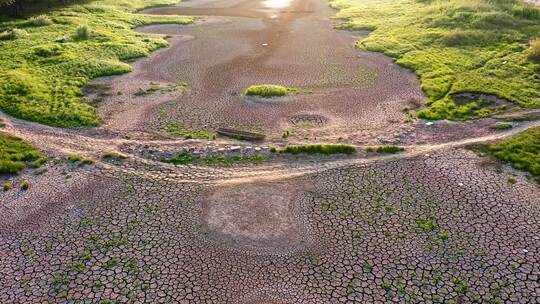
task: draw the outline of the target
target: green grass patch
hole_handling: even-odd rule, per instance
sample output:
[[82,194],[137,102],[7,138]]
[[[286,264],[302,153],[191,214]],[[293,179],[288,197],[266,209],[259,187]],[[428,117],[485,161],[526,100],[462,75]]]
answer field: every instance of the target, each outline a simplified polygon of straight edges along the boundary
[[212,140],[216,138],[216,132],[215,132],[211,130],[191,130],[183,128],[177,124],[170,124],[167,128],[167,133],[172,134],[170,135],[178,136],[182,137],[186,139],[203,139]]
[[325,155],[334,154],[349,154],[347,155],[353,154],[357,152],[357,148],[351,145],[337,144],[316,144],[312,145],[290,145],[286,146],[282,153],[297,154],[302,154],[300,153],[309,154],[327,154]]
[[489,145],[488,150],[497,158],[512,165],[515,169],[526,171],[532,174],[536,179],[540,181],[540,127],[534,127],[496,144]]
[[242,156],[198,156],[190,154],[186,152],[182,152],[171,158],[162,160],[163,162],[170,163],[177,165],[186,165],[191,164],[211,166],[232,166],[233,164],[244,163],[260,163],[268,159],[268,156],[264,155]]
[[94,160],[87,158],[85,158],[79,155],[72,155],[68,156],[68,161],[71,163],[79,166],[90,165],[94,164],[95,162]]
[[376,146],[366,147],[366,151],[369,152],[385,153],[390,154],[394,154],[402,152],[405,150],[403,147],[401,147],[393,145],[385,145],[383,146]]
[[263,84],[261,85],[253,85],[247,88],[244,95],[251,96],[257,96],[266,98],[287,96],[286,95],[298,92],[298,89],[292,88],[276,85]]
[[460,93],[483,93],[497,96],[508,101],[513,105],[525,108],[540,108],[540,68],[536,53],[540,47],[537,38],[540,34],[540,9],[525,4],[517,0],[470,0],[427,1],[415,0],[332,0],[332,6],[339,10],[337,17],[344,20],[343,27],[354,30],[367,30],[372,31],[368,37],[357,43],[358,48],[370,51],[381,52],[396,59],[397,64],[412,69],[420,77],[422,88],[429,99],[426,108],[417,113],[420,118],[431,119],[469,120],[488,116],[504,111],[508,108],[480,99],[465,103],[458,102],[452,97]]
[[0,135],[0,174],[16,174],[29,166],[34,162],[42,159],[41,153],[18,137]]
[[176,4],[178,0],[97,0],[69,6],[50,11],[46,16],[39,16],[29,19],[1,19],[0,28],[4,30],[0,34],[0,110],[15,117],[55,126],[68,127],[94,126],[99,123],[95,108],[87,103],[80,88],[96,77],[123,74],[131,71],[132,67],[123,61],[149,55],[152,51],[168,45],[164,35],[137,33],[133,29],[139,26],[160,23],[186,24],[192,21],[192,17],[170,16],[158,16],[135,14],[142,8],[159,5]]

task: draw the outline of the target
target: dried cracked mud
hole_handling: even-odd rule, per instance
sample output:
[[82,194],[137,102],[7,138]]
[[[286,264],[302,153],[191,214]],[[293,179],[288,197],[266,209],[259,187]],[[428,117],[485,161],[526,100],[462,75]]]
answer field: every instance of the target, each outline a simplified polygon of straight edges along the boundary
[[[491,128],[498,118],[462,123],[413,121],[405,124],[402,109],[414,98],[423,98],[416,78],[384,56],[354,51],[352,34],[334,30],[328,18],[332,12],[324,1],[228,1],[192,0],[178,7],[150,9],[154,14],[186,14],[206,16],[192,26],[152,26],[140,30],[172,34],[172,46],[135,63],[135,72],[124,76],[96,80],[88,91],[91,98],[102,98],[100,109],[105,126],[89,130],[62,130],[21,121],[0,115],[7,125],[0,132],[17,135],[43,150],[50,160],[40,169],[30,169],[17,176],[0,176],[0,182],[12,181],[15,188],[0,194],[0,303],[540,303],[540,192],[537,185],[515,170],[492,162],[464,148],[467,144],[493,141],[539,124],[538,120],[515,123],[513,130],[497,131]],[[290,142],[280,137],[284,127],[300,134],[293,142],[333,141],[340,137],[346,142],[378,144],[388,142],[407,144],[405,154],[380,156],[363,153],[353,156],[289,156],[270,153],[269,147]],[[242,127],[264,131],[270,139],[258,144],[229,140],[182,140],[158,132],[170,122],[187,128]],[[263,163],[243,163],[230,166],[170,165],[159,160],[183,150],[200,155],[268,155]],[[241,91],[254,82],[278,82],[312,91],[268,104],[243,99]],[[72,153],[96,160],[95,164],[82,166],[65,160]],[[104,152],[121,152],[126,159],[103,159]],[[31,187],[25,191],[19,189],[23,180],[30,180]],[[122,91],[123,95],[106,93]]]

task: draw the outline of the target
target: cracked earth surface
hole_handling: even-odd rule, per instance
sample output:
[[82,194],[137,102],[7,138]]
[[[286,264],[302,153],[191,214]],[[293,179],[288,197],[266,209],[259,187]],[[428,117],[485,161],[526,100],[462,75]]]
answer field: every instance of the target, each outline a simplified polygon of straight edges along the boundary
[[[158,8],[150,12],[207,15],[205,22],[184,28],[163,26],[141,29],[175,34],[171,47],[135,63],[136,72],[120,77],[95,81],[125,95],[105,97],[100,108],[105,126],[90,130],[62,130],[2,117],[7,126],[0,131],[19,136],[43,150],[50,159],[42,169],[25,171],[21,176],[0,176],[0,181],[11,180],[16,187],[0,195],[0,303],[540,303],[540,198],[538,186],[515,170],[489,161],[462,147],[468,144],[502,139],[539,122],[521,122],[509,131],[492,130],[496,117],[469,123],[438,122],[432,125],[419,121],[404,124],[401,111],[411,94],[421,94],[415,79],[382,56],[353,50],[349,33],[336,33],[324,16],[329,13],[325,3],[314,1],[291,1],[287,7],[269,8],[256,1],[190,1],[178,8]],[[274,20],[285,20],[277,28],[288,32],[317,20],[323,38],[337,35],[341,41],[331,58],[355,54],[339,64],[347,67],[346,78],[363,66],[372,66],[384,79],[359,88],[340,78],[331,84],[320,81],[329,66],[309,63],[310,57],[278,59],[301,41],[287,45],[280,40],[243,32],[246,28],[271,35]],[[286,144],[289,140],[279,138],[283,123],[301,128],[308,138],[292,138],[294,142],[328,141],[342,137],[345,142],[360,144],[400,143],[408,146],[405,154],[378,156],[361,152],[354,156],[289,156],[269,153],[269,146]],[[257,144],[226,140],[181,140],[158,132],[169,119],[187,126],[258,125],[270,136],[269,141]],[[236,92],[252,81],[278,81],[289,74],[292,85],[315,87],[314,94],[264,110],[244,104]],[[268,161],[227,166],[176,166],[159,161],[181,150],[210,155],[268,154]],[[152,82],[165,86],[187,80],[191,91],[179,93],[166,90],[157,94],[133,97],[137,88]],[[263,60],[269,73],[259,66],[245,80],[237,70],[238,55],[245,60]],[[93,165],[79,166],[65,160],[73,153],[97,160]],[[283,69],[289,62],[300,62],[315,79],[302,78],[303,68]],[[128,157],[122,160],[100,158],[107,151],[119,151]],[[256,37],[269,42],[272,52],[257,49]],[[207,45],[226,33],[234,33],[214,49]],[[25,178],[32,184],[26,192],[18,189]],[[225,77],[225,84],[208,79],[219,75]],[[245,108],[234,116],[226,109]],[[336,97],[328,105],[321,104],[329,96]],[[406,91],[394,92],[407,81]],[[399,123],[388,123],[387,117],[395,117]],[[238,82],[231,82],[234,74],[240,75]],[[166,104],[166,117],[159,116]],[[231,53],[214,54],[229,48]],[[364,102],[365,95],[377,97]],[[315,100],[306,105],[302,98]]]

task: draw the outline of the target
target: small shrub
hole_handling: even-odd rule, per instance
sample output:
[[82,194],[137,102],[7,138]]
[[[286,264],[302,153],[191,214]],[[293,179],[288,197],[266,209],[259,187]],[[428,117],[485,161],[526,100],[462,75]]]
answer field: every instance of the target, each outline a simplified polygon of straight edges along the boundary
[[46,26],[54,24],[54,23],[48,16],[44,15],[38,15],[40,16],[32,17],[30,20],[30,24],[34,25],[35,26]]
[[10,182],[5,182],[2,187],[3,187],[3,191],[6,192],[12,189],[13,188],[13,184]]
[[14,40],[18,39],[23,38],[29,34],[24,30],[14,28],[16,29],[13,29],[6,31],[0,33],[0,40]]
[[530,47],[528,51],[528,57],[530,60],[539,61],[540,61],[540,38],[535,38],[537,39],[532,40],[530,44]]
[[282,135],[282,138],[285,139],[289,138],[290,134],[290,131],[289,130],[285,130]]
[[85,40],[89,38],[90,36],[90,30],[88,26],[86,25],[82,25],[78,27],[76,33],[76,37],[81,40]]
[[276,85],[268,85],[253,85],[247,88],[244,95],[251,96],[257,96],[266,98],[275,97],[281,97],[289,94],[298,91],[297,89]]
[[387,153],[390,154],[395,154],[401,152],[403,152],[405,149],[402,147],[397,146],[393,145],[383,145],[385,146],[371,147],[367,147],[366,150],[368,152]]
[[111,269],[116,266],[119,262],[118,259],[114,258],[112,258],[108,260],[105,264],[105,268],[107,269]]
[[30,182],[28,180],[24,180],[21,186],[21,189],[25,191],[29,189],[30,187]]
[[352,154],[357,152],[356,147],[351,145],[337,144],[331,144],[323,145],[320,144],[316,145],[289,145],[284,148],[283,153],[298,154],[304,153],[309,154]]

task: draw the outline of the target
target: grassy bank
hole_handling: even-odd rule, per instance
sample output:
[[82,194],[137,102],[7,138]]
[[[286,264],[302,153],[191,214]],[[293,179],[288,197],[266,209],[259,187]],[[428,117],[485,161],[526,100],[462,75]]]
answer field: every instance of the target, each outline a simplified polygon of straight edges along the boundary
[[47,160],[42,157],[40,153],[30,145],[26,143],[20,138],[4,135],[0,135],[0,174],[17,174],[28,166],[39,167]]
[[[423,89],[429,98],[428,107],[418,113],[421,118],[461,120],[480,118],[517,106],[527,108],[540,108],[540,43],[537,39],[540,35],[540,10],[517,0],[455,0],[441,1],[403,0],[334,0],[331,5],[339,10],[337,17],[345,20],[343,27],[355,30],[371,30],[370,36],[358,43],[358,47],[369,51],[382,52],[397,59],[397,63],[415,71],[420,78]],[[461,93],[485,93],[493,96],[472,95],[465,99],[456,97]]]
[[540,182],[540,127],[535,127],[518,134],[497,144],[490,145],[488,148],[491,153],[500,160],[510,163],[515,169],[527,171]]
[[123,74],[132,70],[131,66],[122,61],[145,56],[154,50],[169,45],[162,35],[136,33],[132,30],[138,26],[160,23],[186,24],[192,21],[191,17],[142,15],[134,13],[145,7],[178,3],[178,0],[135,0],[129,1],[97,0],[48,12],[47,16],[31,19],[0,19],[0,110],[16,117],[55,126],[68,127],[91,126],[98,124],[98,119],[94,107],[86,102],[81,93],[81,87],[95,77]]

